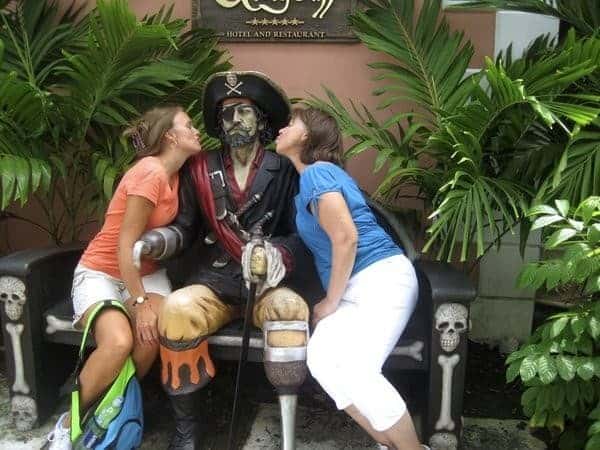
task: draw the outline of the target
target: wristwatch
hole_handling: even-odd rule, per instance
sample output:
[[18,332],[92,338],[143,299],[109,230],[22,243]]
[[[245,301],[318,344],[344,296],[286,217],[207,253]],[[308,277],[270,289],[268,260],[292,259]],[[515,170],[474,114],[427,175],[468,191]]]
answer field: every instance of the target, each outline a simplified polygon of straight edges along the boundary
[[146,295],[142,295],[144,296],[139,296],[135,298],[134,305],[135,306],[142,304],[147,300],[148,300],[148,296]]

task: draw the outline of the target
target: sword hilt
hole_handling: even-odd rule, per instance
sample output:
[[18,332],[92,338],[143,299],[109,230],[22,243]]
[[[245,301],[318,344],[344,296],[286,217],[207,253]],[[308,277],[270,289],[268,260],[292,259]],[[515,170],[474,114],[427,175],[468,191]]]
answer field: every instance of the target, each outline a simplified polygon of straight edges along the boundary
[[236,211],[235,215],[238,219],[261,200],[261,195],[257,193],[256,193],[244,204]]
[[251,242],[255,244],[252,250],[250,262],[250,270],[253,276],[260,278],[262,278],[266,275],[268,262],[264,245],[264,237],[262,229],[263,225],[273,217],[273,211],[269,211],[253,226],[251,234]]
[[262,228],[266,222],[267,222],[272,219],[274,215],[274,211],[272,210],[268,212],[263,216],[263,217],[256,222],[251,231],[252,239],[259,237],[261,240],[263,237],[263,232]]

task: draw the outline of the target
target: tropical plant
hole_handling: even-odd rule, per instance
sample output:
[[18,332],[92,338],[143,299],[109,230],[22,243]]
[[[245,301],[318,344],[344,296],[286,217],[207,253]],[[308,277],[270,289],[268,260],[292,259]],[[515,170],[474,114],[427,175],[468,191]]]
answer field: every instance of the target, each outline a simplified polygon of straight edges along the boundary
[[[124,126],[149,107],[169,103],[183,104],[194,119],[201,113],[198,100],[205,80],[212,73],[230,67],[213,34],[203,28],[186,31],[187,21],[172,18],[172,8],[163,9],[138,21],[125,0],[98,0],[96,8],[85,15],[72,7],[62,14],[54,0],[19,0],[14,7],[0,15],[0,48],[4,48],[4,57],[0,56],[0,164],[1,182],[0,211],[17,201],[22,204],[35,197],[45,214],[45,224],[37,224],[46,230],[57,245],[76,240],[85,224],[97,219],[111,195],[116,181],[133,159],[133,151],[119,135]],[[16,217],[14,213],[4,211],[5,216]]]
[[538,289],[544,286],[549,291],[568,286],[577,294],[570,300],[574,307],[565,312],[553,316],[537,329],[529,341],[507,358],[507,381],[511,382],[519,378],[526,388],[522,396],[522,403],[525,414],[530,417],[530,427],[547,427],[556,436],[560,436],[560,448],[570,450],[581,449],[590,450],[600,448],[600,197],[588,197],[573,212],[567,200],[555,200],[555,206],[541,205],[532,208],[527,215],[533,219],[532,229],[543,228],[546,233],[545,245],[548,250],[560,250],[560,257],[533,263],[526,265],[519,276],[519,286]]
[[[566,195],[576,203],[586,196],[600,194],[599,148],[595,139],[600,108],[600,85],[596,83],[600,58],[600,37],[579,36],[574,31],[560,44],[544,36],[537,40],[521,58],[513,60],[510,49],[495,61],[487,58],[484,69],[472,75],[464,75],[473,53],[472,45],[458,32],[451,32],[441,12],[441,0],[425,0],[417,16],[414,0],[366,0],[366,8],[351,15],[350,23],[357,36],[369,49],[388,56],[388,61],[370,64],[385,85],[372,92],[382,99],[377,108],[390,116],[378,122],[372,112],[351,102],[351,110],[347,109],[331,90],[327,89],[327,100],[311,97],[307,101],[332,113],[339,121],[342,131],[356,141],[346,156],[351,157],[367,149],[376,149],[375,171],[385,168],[386,172],[376,194],[391,203],[406,186],[415,186],[432,218],[424,251],[437,248],[436,258],[451,260],[457,253],[460,260],[468,259],[472,241],[479,258],[492,246],[485,246],[488,240],[499,245],[503,236],[521,223],[530,204]],[[415,105],[414,111],[397,113],[393,110],[401,100]],[[525,226],[522,238],[528,234]]]

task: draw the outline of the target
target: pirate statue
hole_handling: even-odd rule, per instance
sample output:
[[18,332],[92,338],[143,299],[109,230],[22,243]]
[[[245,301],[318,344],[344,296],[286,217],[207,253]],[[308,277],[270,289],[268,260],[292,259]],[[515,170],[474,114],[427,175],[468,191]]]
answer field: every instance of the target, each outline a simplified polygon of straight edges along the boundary
[[133,248],[140,254],[162,260],[185,249],[186,263],[180,265],[189,270],[182,287],[166,297],[159,317],[160,355],[162,366],[161,380],[175,410],[176,426],[170,449],[196,449],[198,444],[196,416],[202,406],[196,401],[198,391],[215,376],[215,368],[209,353],[208,337],[239,316],[247,297],[252,245],[249,233],[258,225],[262,225],[267,265],[265,278],[259,287],[252,316],[253,324],[263,330],[265,350],[265,370],[268,378],[278,391],[281,406],[284,448],[293,448],[296,391],[306,375],[306,349],[308,330],[309,308],[305,299],[318,299],[320,286],[309,254],[295,231],[294,199],[297,191],[297,172],[287,160],[264,148],[287,123],[290,115],[289,101],[283,91],[263,74],[255,72],[226,72],[213,75],[207,82],[203,97],[203,110],[206,133],[221,140],[222,150],[202,153],[187,162],[180,175],[179,214],[171,226],[150,231]]

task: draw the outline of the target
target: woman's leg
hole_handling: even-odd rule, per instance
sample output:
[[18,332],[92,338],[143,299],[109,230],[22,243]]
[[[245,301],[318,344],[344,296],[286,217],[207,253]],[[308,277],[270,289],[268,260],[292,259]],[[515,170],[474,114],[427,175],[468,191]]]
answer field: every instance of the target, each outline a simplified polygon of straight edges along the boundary
[[383,432],[383,433],[395,448],[399,450],[410,449],[416,449],[421,450],[422,448],[419,442],[412,419],[412,418],[407,410],[406,413],[391,427]]
[[[159,349],[159,342],[151,343],[140,343],[134,333],[134,344],[132,353],[132,357],[136,370],[136,374],[139,379],[142,379],[150,369],[158,357]],[[155,294],[148,294],[148,299],[147,301],[154,312],[158,317],[161,305],[164,299],[163,295]],[[128,308],[130,311],[130,315],[133,319],[135,312],[135,306],[133,306],[133,300],[129,299],[126,303]],[[156,333],[158,336],[158,327]],[[135,327],[135,323],[131,325]]]
[[402,450],[420,449],[414,428],[404,402],[393,386],[381,375],[381,367],[397,341],[412,312],[416,295],[416,281],[412,267],[407,261],[399,266],[397,258],[395,262],[383,262],[349,286],[346,297],[350,301],[343,301],[337,311],[319,324],[309,344],[308,363],[313,375],[334,399],[338,408],[346,410],[368,432],[377,440]]
[[385,434],[374,429],[366,417],[363,416],[353,404],[343,410],[351,417],[377,442],[386,446],[391,447],[392,445],[388,438]]
[[[364,389],[369,395],[372,390],[357,387],[365,384],[378,385],[380,380],[361,380],[350,375],[351,370],[363,372],[365,365],[369,363],[363,359],[365,355],[358,345],[353,345],[354,336],[358,336],[362,339],[367,339],[364,327],[356,327],[358,311],[355,304],[343,302],[335,313],[321,322],[311,337],[308,348],[308,365],[312,375],[320,383],[323,388],[334,400],[338,409],[342,409],[354,419],[375,441],[391,448],[395,448],[394,442],[385,431],[376,430],[371,423],[359,410],[355,404],[351,391],[358,389]],[[396,391],[392,390],[385,395],[389,397],[390,402],[403,404]],[[353,357],[353,368],[349,370],[349,366],[346,361],[348,357]],[[416,447],[407,446],[397,447],[401,449],[420,448],[417,440]],[[409,441],[412,436],[416,440],[416,435],[408,433]]]
[[97,347],[89,356],[79,376],[80,386],[80,407],[82,412],[88,408],[110,384],[116,377],[133,348],[133,336],[129,320],[122,311],[110,308],[100,312],[94,322],[94,336]]
[[373,430],[384,435],[390,447],[400,450],[421,449],[412,420],[403,400],[396,390],[381,373],[381,368],[405,328],[414,308],[417,292],[417,283],[412,266],[405,257],[394,257],[380,262],[369,275],[356,289],[356,316],[359,322],[354,326],[363,330],[363,338],[353,340],[355,354],[362,355],[363,363],[353,370],[348,370],[352,362],[346,358],[348,376],[344,379],[355,388],[351,390],[350,398],[359,413],[365,417]]
[[[173,291],[165,269],[160,269],[143,277],[142,282],[148,296],[147,301],[158,319],[158,316],[165,297]],[[135,331],[134,334],[134,346],[132,354],[132,358],[136,369],[136,373],[139,379],[143,378],[151,368],[158,356],[160,347],[159,342],[149,344],[138,342]],[[125,302],[130,312],[130,317],[135,318],[135,306],[131,298]],[[129,298],[129,292],[125,291],[125,295]],[[155,331],[158,337],[158,324]]]

